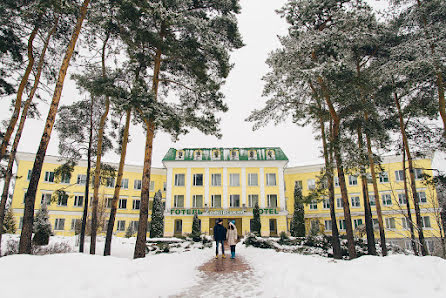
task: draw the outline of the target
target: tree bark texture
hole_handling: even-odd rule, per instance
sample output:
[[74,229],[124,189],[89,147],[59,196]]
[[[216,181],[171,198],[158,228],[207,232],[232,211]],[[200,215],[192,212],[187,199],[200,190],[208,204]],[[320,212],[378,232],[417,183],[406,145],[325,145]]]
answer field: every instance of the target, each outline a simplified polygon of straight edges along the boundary
[[31,240],[33,224],[34,209],[36,193],[47,147],[49,143],[63,87],[64,81],[69,65],[82,25],[82,24],[87,12],[90,0],[84,0],[84,1],[81,7],[79,16],[64,58],[60,69],[55,89],[48,114],[41,140],[35,159],[27,192],[25,196],[25,202],[23,222],[19,246],[19,253],[24,254],[24,253],[31,254]]
[[407,183],[406,166],[406,157],[405,159],[406,154],[404,146],[403,145],[402,151],[403,161],[402,159],[403,173],[404,191],[406,200],[407,216],[407,218],[411,235],[411,246],[414,253],[414,254],[418,256],[418,251],[415,239],[414,228],[413,221],[411,213],[409,195]]

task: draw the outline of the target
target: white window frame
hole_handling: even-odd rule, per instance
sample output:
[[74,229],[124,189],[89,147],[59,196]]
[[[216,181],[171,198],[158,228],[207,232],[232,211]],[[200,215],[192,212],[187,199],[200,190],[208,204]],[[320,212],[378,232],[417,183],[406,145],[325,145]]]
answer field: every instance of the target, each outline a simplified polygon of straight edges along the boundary
[[419,168],[415,168],[414,171],[414,175],[416,180],[418,180],[422,179],[423,173],[423,169]]
[[63,231],[64,229],[65,222],[65,218],[56,218],[55,221],[54,230],[57,231]]
[[336,197],[336,208],[343,208],[343,201],[342,197]]
[[[381,199],[383,206],[391,206],[393,205],[392,198],[391,194],[389,193],[384,193],[382,194],[381,195]],[[384,199],[385,198],[387,199]]]
[[[65,200],[60,196],[62,195],[58,195],[57,202],[57,206],[62,207],[66,207],[68,206],[68,202],[69,196],[68,194],[65,194]],[[65,204],[62,203],[66,202],[65,203]]]
[[[52,193],[46,192],[45,192],[41,194],[41,205],[42,205],[44,201],[45,201],[47,205],[51,204],[52,197]],[[25,191],[25,195],[26,197],[26,193]]]
[[44,178],[44,182],[50,183],[54,183],[54,171],[46,171],[45,174]]
[[78,174],[77,177],[77,184],[80,185],[85,185],[87,180],[87,176],[83,174]]
[[71,174],[63,173],[61,175],[61,182],[59,183],[64,184],[69,184],[71,179]]
[[74,198],[73,206],[76,207],[82,207],[84,203],[84,195],[75,195]]
[[332,231],[332,221],[330,220],[325,220],[324,223],[324,230],[327,231]]
[[394,217],[386,217],[385,219],[385,223],[386,229],[391,230],[395,230],[396,228],[396,222]]
[[339,230],[345,231],[346,229],[346,220],[344,219],[340,219],[338,220],[339,226]]
[[[193,186],[200,187],[204,186],[204,175],[201,173],[195,173],[197,174],[193,174]],[[201,175],[201,184],[198,184],[199,180],[199,178]]]
[[121,232],[125,231],[126,221],[124,220],[118,220],[117,223],[117,227],[116,231]]
[[395,181],[399,182],[404,181],[404,171],[402,170],[396,170],[395,173]]
[[259,195],[257,194],[248,194],[248,206],[249,208],[253,208],[255,207],[255,203],[259,204]]
[[352,196],[350,197],[351,203],[352,208],[360,208],[361,206],[360,197],[356,195],[357,196]]
[[76,227],[76,223],[78,222],[81,223],[81,219],[77,218],[71,220],[71,225],[70,229],[71,231],[75,231]]
[[334,176],[334,185],[335,187],[339,187],[339,177],[338,176]]
[[398,202],[402,207],[404,204],[404,207],[407,203],[407,197],[406,199],[405,193],[399,193],[397,194],[398,198]]
[[357,219],[354,219],[353,221],[354,225],[354,229],[357,229],[358,227],[363,225],[363,222],[361,218]]
[[[231,194],[230,197],[230,208],[240,208],[241,206],[241,199],[239,194]],[[238,205],[234,204],[238,201]]]
[[134,181],[134,190],[141,190],[142,188],[142,180],[136,179]]
[[114,188],[115,186],[115,178],[113,177],[106,177],[105,182],[106,180],[105,186],[108,188]]
[[376,201],[375,196],[376,195],[369,193],[369,202],[371,207],[376,206]]
[[330,200],[328,199],[323,199],[323,209],[330,209]]
[[401,218],[401,223],[402,229],[409,230],[410,227],[410,223],[408,218],[404,217]]
[[[204,199],[203,195],[193,195],[193,208],[203,208],[204,200]],[[197,199],[200,198],[201,196],[201,203],[199,206],[197,203]]]
[[123,178],[121,181],[121,188],[124,189],[128,189],[129,181],[129,179],[127,178]]
[[384,171],[382,172],[380,172],[379,175],[379,183],[388,183],[389,181],[389,177],[388,172]]
[[[222,206],[222,195],[220,194],[213,194],[215,195],[211,195],[211,208],[221,208]],[[220,201],[219,206],[218,205],[217,207],[215,203],[218,196],[220,198],[219,203]]]
[[[268,194],[267,197],[267,203],[269,208],[276,208],[278,207],[278,195],[276,194]],[[271,203],[273,198],[274,198],[276,199],[272,201],[275,201],[275,205],[277,206],[274,207]]]
[[248,173],[248,186],[258,186],[258,173]]
[[307,205],[309,205],[309,209],[312,210],[317,210],[318,208],[317,204],[317,200],[313,200]]
[[314,190],[316,187],[315,179],[307,179],[307,189],[310,190]]
[[266,173],[266,186],[276,186],[277,184],[276,177],[276,173]]
[[[417,191],[417,195],[419,204],[423,204],[427,203],[427,199],[426,192],[424,191]],[[423,200],[421,199],[424,198]],[[422,194],[424,195],[421,195]]]
[[221,186],[222,184],[222,179],[221,179],[222,177],[221,173],[212,173],[211,176],[211,186]]
[[132,210],[140,210],[140,201],[142,200],[138,199],[133,199],[132,206]]
[[350,175],[348,176],[349,178],[348,177],[349,182],[349,186],[357,186],[358,184],[358,176],[354,175]]
[[229,175],[230,181],[230,186],[233,187],[240,187],[240,174],[238,173],[230,173],[230,177]]
[[[118,209],[127,209],[127,198],[119,198]],[[125,206],[125,207],[123,206],[124,204]]]
[[155,192],[155,181],[151,180],[153,181],[150,181],[149,187],[149,191],[153,192],[154,190]]
[[185,174],[183,173],[179,173],[174,175],[174,185],[178,187],[186,186],[185,185]]
[[421,216],[421,218],[422,228],[427,229],[433,228],[432,227],[430,219],[430,216]]
[[[174,208],[184,208],[184,204],[185,196],[183,195],[174,195]],[[182,198],[182,205],[183,206],[178,206],[181,205],[181,204],[179,204],[181,201],[178,200],[181,198]]]

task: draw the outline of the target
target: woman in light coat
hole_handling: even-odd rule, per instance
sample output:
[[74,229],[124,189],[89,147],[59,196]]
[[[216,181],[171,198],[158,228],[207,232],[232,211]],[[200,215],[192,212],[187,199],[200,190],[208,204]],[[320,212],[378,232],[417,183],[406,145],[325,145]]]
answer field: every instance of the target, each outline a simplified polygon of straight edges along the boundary
[[234,221],[230,222],[229,221],[229,226],[227,232],[226,238],[230,247],[231,251],[231,259],[234,259],[235,257],[235,247],[237,242],[237,238],[238,234],[237,233],[237,229],[234,223]]

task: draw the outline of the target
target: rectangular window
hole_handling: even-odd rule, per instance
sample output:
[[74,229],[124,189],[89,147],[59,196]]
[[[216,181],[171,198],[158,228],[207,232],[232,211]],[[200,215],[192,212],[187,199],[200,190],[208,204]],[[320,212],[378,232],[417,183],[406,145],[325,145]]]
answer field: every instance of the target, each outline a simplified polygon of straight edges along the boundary
[[139,221],[131,221],[130,225],[131,225],[132,228],[131,229],[136,232],[137,230],[138,232],[139,225]]
[[382,183],[388,183],[389,181],[388,173],[386,172],[380,172],[379,175],[379,182]]
[[59,195],[58,196],[58,201],[57,205],[60,206],[67,206],[68,199],[68,195],[66,194],[61,194]]
[[406,205],[407,203],[407,202],[406,198],[405,193],[398,193],[398,200],[400,205]]
[[51,203],[52,194],[50,193],[42,193],[41,200],[41,204],[45,204],[44,203],[48,205],[48,204],[52,204]]
[[117,208],[122,209],[127,209],[127,199],[119,199],[119,207]]
[[344,218],[343,220],[339,220],[339,229],[341,230],[345,230],[346,228],[346,222]]
[[391,217],[387,218],[385,218],[386,228],[389,229],[395,229],[396,227],[395,222],[395,218]]
[[29,181],[30,181],[32,172],[32,170],[28,170],[27,179]]
[[307,182],[307,186],[308,190],[314,190],[316,186],[315,183],[315,179],[308,179]]
[[258,174],[256,173],[248,173],[248,186],[258,186]]
[[76,231],[76,229],[80,229],[81,227],[81,219],[72,219],[71,222],[71,226],[70,230],[72,231]]
[[312,200],[309,205],[309,209],[312,210],[316,210],[317,208],[317,202],[316,200]]
[[46,182],[50,182],[50,183],[54,182],[54,172],[47,171],[45,172],[44,181]]
[[237,173],[231,173],[230,176],[230,186],[236,187],[240,186],[240,175]]
[[111,177],[107,177],[106,180],[106,187],[113,188],[115,185],[115,178]]
[[363,223],[362,219],[354,219],[354,228],[356,229],[361,226],[363,225]]
[[409,229],[410,227],[408,218],[404,217],[400,219],[402,220],[402,223],[401,224],[403,229]]
[[417,169],[414,169],[414,174],[416,179],[419,180],[417,179],[422,179],[423,175],[423,170],[419,168],[415,168]]
[[379,227],[379,222],[377,218],[372,218],[373,224],[374,229],[378,229]]
[[328,199],[324,199],[323,202],[323,209],[330,209],[330,200]]
[[276,186],[276,174],[274,173],[267,173],[266,176],[266,185],[269,186]]
[[62,173],[61,178],[61,183],[65,184],[69,184],[70,183],[71,175],[66,173]]
[[179,235],[183,234],[182,233],[182,220],[180,219],[176,219],[174,222],[174,228],[175,226],[174,233],[174,234]]
[[140,199],[135,199],[133,200],[132,209],[135,210],[139,210],[140,208]]
[[193,208],[202,208],[203,206],[203,195],[193,195]]
[[167,189],[167,184],[165,181],[163,184],[163,191],[164,193]]
[[422,228],[431,228],[430,217],[428,216],[422,216]]
[[300,180],[296,181],[295,182],[295,188],[298,187],[301,189],[303,188],[303,182]]
[[417,192],[417,195],[420,203],[427,203],[427,199],[426,194],[425,192]]
[[221,208],[221,195],[212,195],[211,198],[211,204],[212,208]]
[[355,196],[351,197],[351,203],[352,207],[356,208],[360,207],[360,197],[358,196]]
[[342,197],[337,197],[336,200],[337,204],[337,208],[343,208],[344,204],[343,206],[343,202]]
[[230,195],[230,207],[232,208],[236,208],[240,207],[240,195],[236,194],[232,194],[234,195]]
[[109,197],[111,198],[106,198],[106,208],[111,208],[112,206],[113,198]]
[[217,173],[218,174],[211,174],[211,186],[221,186],[221,174]]
[[369,194],[369,200],[370,206],[376,206],[375,196],[373,194]]
[[155,181],[150,181],[149,187],[149,191],[153,192],[154,190],[155,192]]
[[399,182],[404,180],[404,171],[402,170],[398,170],[396,171],[395,172],[395,180]]
[[55,223],[54,230],[64,230],[64,227],[65,219],[60,218],[56,218]]
[[276,208],[277,206],[277,195],[275,194],[269,194],[268,196],[267,194],[268,207],[271,208]]
[[324,223],[325,229],[325,231],[332,231],[332,221],[330,220],[325,220],[325,225]]
[[125,220],[118,220],[117,223],[117,231],[125,231]]
[[256,203],[258,204],[259,199],[257,194],[249,194],[248,197],[248,207],[253,208],[254,208]]
[[141,190],[142,186],[142,180],[134,180],[134,189],[137,190]]
[[352,186],[356,185],[358,184],[357,177],[358,176],[353,175],[349,175],[349,185]]
[[129,179],[127,178],[125,178],[121,180],[121,188],[124,189],[128,189]]
[[87,176],[82,174],[79,174],[77,177],[77,184],[81,185],[85,185],[86,184]]
[[184,186],[185,184],[185,175],[183,174],[175,174],[175,186]]
[[336,175],[334,178],[334,185],[335,187],[339,187],[339,179]]
[[76,207],[80,207],[84,205],[83,204],[84,196],[80,195],[75,195],[74,198],[74,205],[72,206]]
[[174,195],[174,208],[184,208],[184,195]]
[[391,194],[382,194],[381,196],[382,202],[384,206],[392,206],[392,201]]
[[194,174],[193,177],[193,186],[203,186],[203,174]]

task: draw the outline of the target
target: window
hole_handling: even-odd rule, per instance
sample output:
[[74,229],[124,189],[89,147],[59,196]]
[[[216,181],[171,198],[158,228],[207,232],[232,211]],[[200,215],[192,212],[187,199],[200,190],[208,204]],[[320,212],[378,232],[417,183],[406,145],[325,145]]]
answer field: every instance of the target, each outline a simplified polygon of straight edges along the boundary
[[106,180],[106,187],[107,187],[111,188],[115,186],[115,178],[111,177],[107,177]]
[[341,230],[345,230],[346,228],[346,222],[344,218],[343,220],[339,220],[339,229]]
[[324,199],[323,202],[323,209],[329,209],[330,207],[330,200],[328,199]]
[[236,194],[232,195],[230,195],[230,207],[232,208],[236,208],[240,207],[240,195]]
[[127,209],[127,199],[119,199],[119,207],[117,208],[122,209]]
[[174,195],[174,207],[177,208],[183,208],[184,206],[184,195]]
[[301,189],[303,188],[303,184],[301,180],[297,180],[299,181],[295,181],[295,188],[298,187]]
[[71,175],[67,173],[62,173],[61,178],[61,183],[65,184],[69,184],[70,182]]
[[194,153],[194,160],[201,160],[202,158],[202,154],[201,150],[195,150]]
[[52,182],[50,183],[54,182],[54,172],[45,171],[47,172],[45,172],[44,181],[47,182]]
[[234,150],[236,149],[230,151],[231,160],[238,160],[239,158],[239,154],[238,150]]
[[142,180],[134,180],[134,189],[137,190],[141,190],[142,186]]
[[84,204],[83,203],[84,196],[80,195],[75,195],[74,198],[74,205],[72,206],[76,207],[80,207]]
[[211,185],[214,186],[221,186],[221,174],[217,173],[219,174],[211,174]]
[[68,195],[66,194],[60,193],[58,196],[58,201],[57,205],[60,206],[67,206],[68,199]]
[[363,223],[362,219],[355,219],[353,220],[354,224],[354,228],[356,229],[361,226],[363,225]]
[[82,174],[79,174],[77,177],[77,184],[81,185],[85,185],[87,180],[87,176]]
[[194,174],[193,177],[193,186],[203,186],[203,174]]
[[179,160],[184,160],[184,151],[182,150],[178,150],[176,153],[176,159]]
[[426,193],[424,191],[422,192],[417,192],[417,195],[420,203],[426,203],[427,201]]
[[240,186],[240,175],[237,173],[234,173],[230,174],[230,186],[236,186],[234,187]]
[[392,201],[391,194],[382,194],[381,197],[382,201],[384,206],[392,206]]
[[349,175],[349,185],[352,186],[356,185],[358,184],[357,177],[358,176],[353,175]]
[[117,223],[117,231],[125,231],[125,220],[118,220]]
[[271,194],[267,195],[267,197],[268,207],[272,208],[276,208],[277,206],[277,195],[275,194]]
[[182,233],[182,220],[180,219],[176,219],[174,222],[174,234],[179,235],[183,234]]
[[29,181],[30,181],[32,172],[32,170],[28,170],[27,179]]
[[266,155],[267,160],[271,160],[275,159],[275,152],[272,150],[267,150]]
[[407,204],[407,200],[405,194],[406,193],[398,193],[398,201],[400,205],[405,205]]
[[336,200],[337,204],[337,208],[343,208],[344,204],[343,206],[343,202],[342,197],[337,197]]
[[403,181],[404,179],[404,171],[402,170],[399,170],[395,171],[395,177],[396,181]]
[[76,229],[80,229],[81,225],[81,219],[72,219],[71,222],[71,226],[70,230],[72,231],[76,231]]
[[211,204],[212,208],[221,208],[221,195],[211,195]]
[[422,169],[418,168],[414,169],[414,174],[416,179],[422,179],[423,173]]
[[386,228],[389,229],[395,229],[396,227],[395,222],[395,218],[391,217],[389,218],[385,218]]
[[212,159],[216,160],[220,159],[220,151],[216,149],[215,148],[212,152]]
[[65,219],[60,218],[56,218],[55,223],[54,230],[64,230],[64,227]]
[[325,225],[324,223],[325,229],[325,231],[332,231],[332,221],[330,220],[325,220]]
[[317,202],[316,200],[312,200],[309,205],[309,209],[312,210],[316,210],[317,208]]
[[140,208],[140,199],[135,199],[133,200],[132,209],[135,210],[139,210]]
[[360,197],[358,196],[354,196],[352,197],[351,198],[351,206],[356,208],[360,207]]
[[248,173],[248,186],[258,186],[258,174],[256,173]]
[[267,173],[266,176],[266,185],[269,186],[276,186],[276,174],[274,173]]
[[375,197],[373,194],[369,194],[369,200],[370,206],[376,206],[376,202]]
[[409,229],[410,227],[410,223],[408,218],[404,217],[400,219],[402,220],[402,223],[401,224],[403,229]]
[[175,186],[184,186],[185,184],[185,175],[183,174],[175,174]]
[[379,175],[379,182],[382,183],[388,183],[389,181],[388,173],[386,172],[380,172]]
[[315,179],[308,179],[307,182],[307,186],[308,190],[314,190],[315,188]]
[[379,222],[377,218],[372,218],[373,224],[374,229],[378,229],[379,227]]
[[163,191],[164,193],[167,189],[167,183],[165,182],[163,182]]
[[128,189],[128,186],[129,182],[128,178],[125,178],[121,180],[121,188],[124,189]]
[[421,217],[422,221],[422,228],[431,228],[430,217],[428,216],[423,216]]
[[203,195],[193,195],[193,207],[196,208],[202,208],[203,206]]
[[106,208],[110,208],[112,207],[113,199],[114,198],[109,197],[111,198],[106,198]]
[[155,189],[155,181],[150,181],[149,187],[149,191],[152,191],[152,193]]
[[335,187],[339,187],[339,179],[336,175],[334,178],[334,183]]
[[258,205],[258,195],[256,194],[249,194],[248,197],[248,206],[251,208],[255,207],[256,202]]
[[50,193],[42,193],[41,200],[41,204],[51,204],[51,202],[52,194]]
[[139,225],[139,221],[131,221],[130,225],[132,230],[136,232],[137,230],[138,232]]
[[256,160],[257,158],[257,156],[255,150],[250,150],[248,156],[248,160]]

